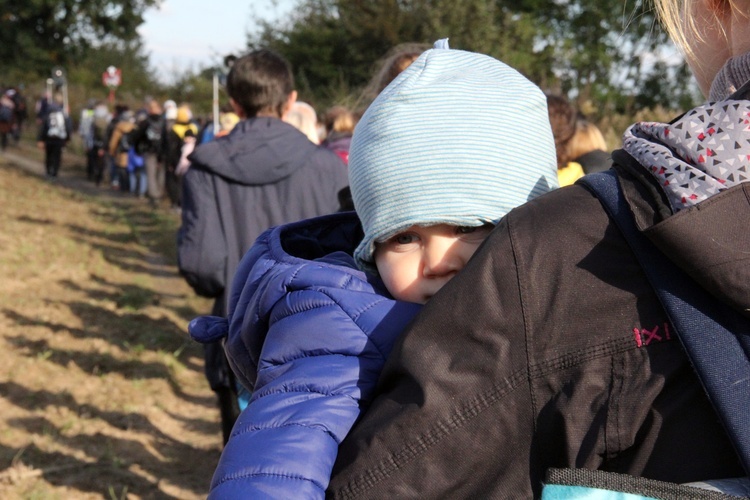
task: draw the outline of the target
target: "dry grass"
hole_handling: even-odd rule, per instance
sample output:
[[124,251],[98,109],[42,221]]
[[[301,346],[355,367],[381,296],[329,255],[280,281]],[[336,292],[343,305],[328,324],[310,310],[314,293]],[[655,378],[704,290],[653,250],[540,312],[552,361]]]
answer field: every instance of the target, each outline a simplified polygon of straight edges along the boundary
[[27,170],[40,172],[40,165],[19,158],[39,160],[39,152],[28,146],[0,155],[0,273],[2,284],[0,307],[0,499],[131,498],[204,498],[220,451],[221,438],[215,400],[203,376],[201,349],[186,336],[186,324],[192,317],[210,310],[208,301],[196,298],[175,270],[174,238],[178,222],[174,214],[87,184],[79,160],[67,152],[62,178],[54,184]]

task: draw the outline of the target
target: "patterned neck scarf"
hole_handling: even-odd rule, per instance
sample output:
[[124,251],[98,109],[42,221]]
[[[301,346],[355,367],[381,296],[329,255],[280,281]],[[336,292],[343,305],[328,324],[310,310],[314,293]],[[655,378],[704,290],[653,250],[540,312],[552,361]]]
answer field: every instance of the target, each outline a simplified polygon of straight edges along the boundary
[[671,124],[644,122],[634,124],[624,133],[623,148],[651,173],[659,182],[666,194],[674,212],[696,204],[723,190],[750,179],[750,101],[730,99],[706,104],[691,110]]

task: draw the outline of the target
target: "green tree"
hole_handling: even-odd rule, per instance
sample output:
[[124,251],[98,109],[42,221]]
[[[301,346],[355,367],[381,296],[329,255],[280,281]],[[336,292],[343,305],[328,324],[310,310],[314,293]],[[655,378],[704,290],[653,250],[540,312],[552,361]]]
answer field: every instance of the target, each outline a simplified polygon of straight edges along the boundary
[[[298,86],[314,100],[325,101],[335,94],[336,88],[352,91],[362,87],[373,74],[373,64],[391,48],[403,42],[431,43],[438,38],[450,37],[451,47],[486,53],[498,58],[517,69],[545,90],[564,93],[582,103],[593,103],[597,113],[630,112],[647,101],[640,98],[640,92],[652,92],[654,83],[665,81],[679,69],[679,64],[646,64],[646,58],[668,40],[657,24],[646,0],[629,0],[623,3],[612,0],[409,0],[300,0],[295,14],[285,22],[274,20],[259,20],[260,31],[248,39],[249,47],[268,46],[284,54],[295,68]],[[665,106],[674,106],[692,95],[690,79],[670,82],[670,91],[661,93]]]
[[102,81],[102,75],[108,66],[112,65],[121,69],[122,75],[122,82],[117,91],[117,95],[126,95],[140,98],[160,88],[158,83],[149,67],[148,57],[144,52],[140,40],[135,40],[128,43],[120,42],[106,42],[97,47],[92,47],[79,62],[68,69],[68,79],[90,90],[91,93],[97,96],[108,96],[108,90]]
[[248,40],[248,48],[269,47],[283,54],[291,63],[295,72],[296,84],[302,99],[318,104],[333,96],[340,97],[350,89],[364,86],[370,76],[373,62],[393,44],[398,43],[398,36],[393,43],[371,37],[375,46],[360,42],[356,32],[352,33],[350,27],[366,32],[366,27],[348,23],[339,13],[336,0],[305,0],[286,22],[259,19],[260,31]]
[[[213,96],[213,75],[219,68],[206,68],[199,70],[187,70],[183,73],[176,76],[174,82],[165,89],[167,95],[178,103],[185,103],[189,104],[195,117],[208,117],[212,114]],[[224,105],[228,103],[228,98],[222,88],[219,93],[219,101],[220,105]]]
[[155,77],[155,73],[150,68],[148,56],[144,53],[142,45],[139,39],[128,43],[118,42],[104,44],[89,51],[85,59],[78,64],[71,66],[68,73],[70,82],[72,82],[71,105],[72,109],[83,106],[92,99],[105,101],[109,99],[109,88],[103,84],[102,75],[111,64],[121,70],[121,84],[114,93],[115,103],[128,105],[133,109],[138,109],[145,106],[147,98],[153,97],[162,100],[165,93],[163,86]]
[[131,42],[138,39],[137,27],[143,23],[143,15],[146,9],[159,4],[159,0],[0,0],[0,58],[3,62],[0,78],[12,70],[40,76],[47,75],[53,66],[68,66],[84,59],[90,49],[105,44],[118,42]]

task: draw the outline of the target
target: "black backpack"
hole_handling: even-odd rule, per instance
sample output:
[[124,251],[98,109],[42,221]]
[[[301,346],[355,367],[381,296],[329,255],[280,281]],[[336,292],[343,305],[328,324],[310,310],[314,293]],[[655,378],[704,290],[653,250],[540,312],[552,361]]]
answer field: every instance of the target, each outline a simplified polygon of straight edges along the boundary
[[164,125],[163,118],[159,117],[158,119],[153,119],[149,118],[146,123],[145,138],[147,145],[147,150],[151,152],[157,152],[160,150],[162,142],[162,133],[164,129]]
[[117,153],[127,153],[131,148],[133,146],[132,141],[131,132],[127,133],[123,133],[120,138],[117,148]]

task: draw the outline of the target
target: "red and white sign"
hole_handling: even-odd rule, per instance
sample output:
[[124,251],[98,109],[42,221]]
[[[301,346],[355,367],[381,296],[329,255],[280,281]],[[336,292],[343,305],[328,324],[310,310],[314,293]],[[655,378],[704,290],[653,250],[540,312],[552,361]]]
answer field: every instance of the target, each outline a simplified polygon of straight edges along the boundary
[[112,88],[118,87],[121,83],[121,70],[113,66],[109,66],[106,71],[102,75],[102,81],[105,86]]

